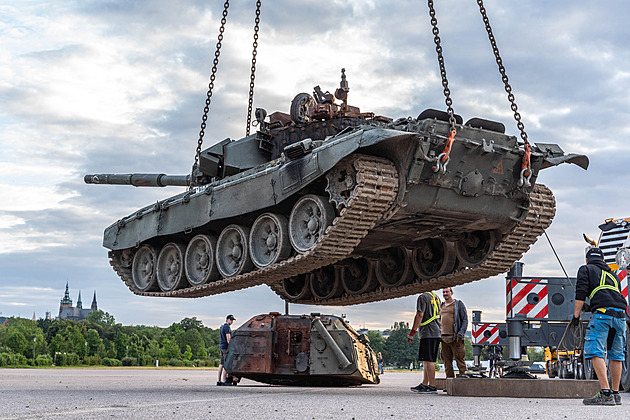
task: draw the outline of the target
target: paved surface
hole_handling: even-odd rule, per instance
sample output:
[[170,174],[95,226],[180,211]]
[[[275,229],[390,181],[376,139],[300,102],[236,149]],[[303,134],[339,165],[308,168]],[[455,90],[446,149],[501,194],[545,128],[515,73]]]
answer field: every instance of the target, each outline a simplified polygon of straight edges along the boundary
[[409,387],[417,385],[422,373],[384,373],[380,385],[345,388],[307,388],[268,386],[245,380],[237,387],[216,387],[216,370],[128,369],[0,369],[0,419],[104,419],[121,418],[144,419],[385,419],[451,418],[464,419],[571,419],[578,418],[619,420],[630,418],[630,394],[622,394],[626,405],[610,407],[584,407],[579,399],[484,398],[452,397],[442,393],[435,395],[420,395],[410,392]]

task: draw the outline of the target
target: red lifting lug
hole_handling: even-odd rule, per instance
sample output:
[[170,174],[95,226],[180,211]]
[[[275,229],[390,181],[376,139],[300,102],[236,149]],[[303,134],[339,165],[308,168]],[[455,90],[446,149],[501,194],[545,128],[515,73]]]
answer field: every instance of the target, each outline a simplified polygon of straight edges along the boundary
[[520,178],[517,184],[520,187],[525,187],[529,188],[531,186],[530,179],[532,175],[531,168],[531,147],[529,143],[525,143],[524,148],[525,153],[524,154],[522,164],[522,168],[520,174]]
[[434,172],[439,172],[446,173],[446,167],[450,159],[450,153],[456,132],[455,128],[451,128],[450,134],[443,151],[437,158],[435,166],[432,168]]

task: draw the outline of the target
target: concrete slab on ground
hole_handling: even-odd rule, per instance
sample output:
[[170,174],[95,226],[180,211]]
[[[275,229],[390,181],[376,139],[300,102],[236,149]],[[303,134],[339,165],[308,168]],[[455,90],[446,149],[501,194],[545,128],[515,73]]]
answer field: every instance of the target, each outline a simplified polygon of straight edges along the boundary
[[582,380],[564,379],[560,380],[546,379],[509,379],[469,378],[449,378],[444,381],[446,382],[447,395],[457,396],[480,397],[503,397],[526,398],[587,398],[596,394],[600,389],[598,380]]

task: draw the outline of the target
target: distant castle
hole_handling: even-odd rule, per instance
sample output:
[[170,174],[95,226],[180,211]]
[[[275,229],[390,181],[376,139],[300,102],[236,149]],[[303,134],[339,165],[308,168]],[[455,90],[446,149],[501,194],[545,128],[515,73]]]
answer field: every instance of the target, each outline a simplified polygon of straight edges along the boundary
[[76,307],[72,306],[72,300],[70,300],[68,283],[67,282],[64,296],[60,302],[59,314],[58,319],[67,319],[75,321],[79,321],[85,319],[90,312],[98,310],[96,298],[96,293],[94,291],[93,300],[90,308],[83,309],[80,290],[79,293]]

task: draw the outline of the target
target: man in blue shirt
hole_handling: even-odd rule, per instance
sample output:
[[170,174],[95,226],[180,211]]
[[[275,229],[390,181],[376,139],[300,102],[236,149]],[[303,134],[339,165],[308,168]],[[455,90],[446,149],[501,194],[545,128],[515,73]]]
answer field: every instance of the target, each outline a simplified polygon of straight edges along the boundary
[[226,321],[223,325],[220,330],[220,364],[218,370],[218,379],[217,386],[231,385],[232,383],[226,382],[227,373],[223,368],[228,352],[228,346],[231,336],[231,331],[230,326],[235,320],[234,316],[230,314],[226,317]]

